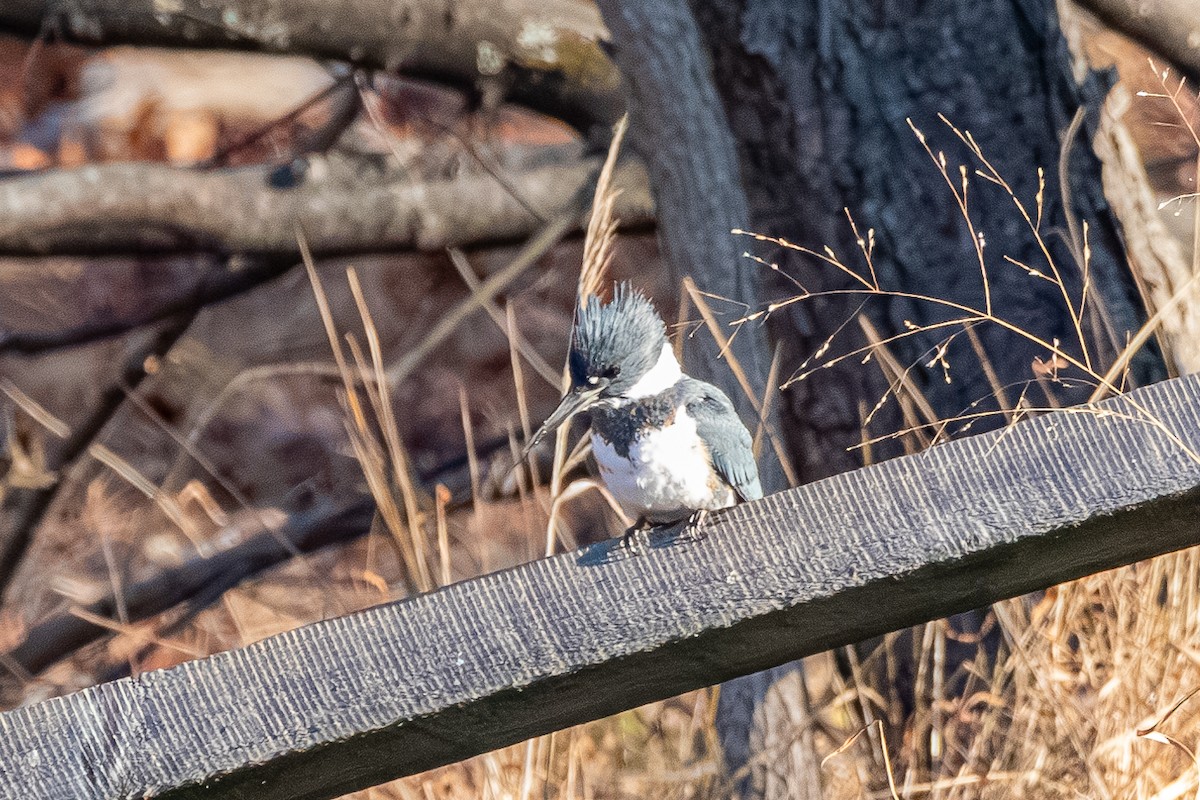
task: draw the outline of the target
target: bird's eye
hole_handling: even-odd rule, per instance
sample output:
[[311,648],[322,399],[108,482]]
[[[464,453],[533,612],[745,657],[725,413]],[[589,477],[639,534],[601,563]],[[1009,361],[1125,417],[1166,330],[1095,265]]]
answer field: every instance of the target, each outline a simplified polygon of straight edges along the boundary
[[601,374],[602,377],[610,380],[614,378],[618,375],[620,371],[618,367],[614,366],[610,366],[604,370]]

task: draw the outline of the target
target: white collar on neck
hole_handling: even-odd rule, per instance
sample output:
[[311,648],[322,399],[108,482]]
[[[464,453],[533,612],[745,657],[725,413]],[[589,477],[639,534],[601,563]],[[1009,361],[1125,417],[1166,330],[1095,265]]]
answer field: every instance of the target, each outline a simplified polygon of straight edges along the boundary
[[633,400],[654,396],[675,385],[682,376],[682,371],[669,343],[665,343],[659,358],[653,367],[632,386],[622,393],[622,397]]

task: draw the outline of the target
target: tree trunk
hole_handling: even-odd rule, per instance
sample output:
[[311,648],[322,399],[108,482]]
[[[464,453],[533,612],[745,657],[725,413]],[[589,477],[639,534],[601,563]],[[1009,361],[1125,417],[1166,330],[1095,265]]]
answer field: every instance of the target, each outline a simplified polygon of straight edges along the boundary
[[[1033,214],[1040,166],[1046,173],[1045,205],[1041,229],[1076,304],[1082,290],[1082,274],[1073,260],[1068,238],[1081,227],[1065,214],[1059,188],[1060,139],[1079,107],[1087,108],[1089,129],[1108,86],[1093,74],[1077,85],[1050,0],[989,0],[969,4],[939,0],[913,4],[711,0],[695,6],[739,147],[743,176],[755,229],[813,247],[830,246],[850,264],[857,247],[842,210],[848,207],[862,229],[875,228],[875,267],[883,287],[982,306],[983,287],[973,245],[955,200],[907,123],[911,119],[947,157],[956,183],[958,163],[968,166],[971,217],[984,237],[993,307],[1011,323],[1079,352],[1060,289],[1002,260],[1003,254],[1045,273],[1048,266],[1034,237],[1003,190],[973,175],[978,165],[937,115],[972,135]],[[853,360],[819,373],[788,392],[793,446],[809,479],[858,466],[857,456],[844,451],[860,441],[859,401],[873,405],[882,392],[878,372]],[[1094,353],[1112,357],[1110,341],[1138,328],[1143,317],[1126,269],[1119,232],[1101,190],[1099,164],[1082,135],[1069,144],[1069,191],[1075,220],[1089,222],[1092,283],[1114,331],[1085,330]],[[952,382],[946,383],[939,368],[914,375],[938,416],[951,417],[992,392],[967,337],[959,336],[947,352]],[[791,345],[792,365],[810,354],[859,307],[860,298],[799,305],[785,319],[776,317],[775,333]],[[1048,352],[994,325],[975,328],[1000,384],[1028,381],[1033,360]],[[950,315],[929,304],[895,297],[871,300],[865,307],[884,337],[904,332],[906,321],[929,325]],[[840,272],[784,251],[779,263],[811,291],[851,286]],[[894,347],[898,359],[907,366],[943,336],[942,332]],[[1160,365],[1144,357],[1134,376],[1140,383],[1162,374]],[[776,280],[767,294],[788,290]]]
[[[628,82],[631,147],[644,158],[654,191],[661,245],[676,282],[689,275],[702,293],[720,299],[714,301],[718,312],[733,311],[734,318],[759,305],[756,265],[740,256],[744,245],[729,234],[732,229],[746,227],[750,221],[737,152],[695,21],[684,0],[647,4],[600,0],[599,4],[615,43],[615,60]],[[729,396],[745,421],[758,416],[728,365],[724,363],[712,336],[701,336],[685,355],[689,373],[720,386]],[[728,356],[742,368],[751,386],[761,392],[766,383],[770,359],[765,334],[760,326],[747,326],[732,339]],[[785,488],[779,463],[770,458],[760,458],[763,487],[769,492]]]
[[[1061,139],[1081,106],[1086,112],[1084,130],[1091,131],[1108,84],[1095,74],[1077,83],[1052,0],[925,0],[921,2],[807,0],[699,0],[649,4],[600,0],[631,99],[632,134],[649,168],[665,252],[679,275],[693,274],[702,287],[744,302],[792,297],[800,291],[763,266],[735,258],[744,249],[774,263],[811,292],[854,289],[853,279],[816,259],[725,234],[735,224],[822,251],[826,244],[863,275],[868,275],[843,209],[851,211],[863,235],[874,229],[874,270],[887,295],[814,298],[772,312],[770,330],[784,348],[786,377],[843,325],[830,357],[867,342],[855,317],[861,309],[882,339],[950,319],[945,306],[895,294],[924,295],[984,309],[987,301],[974,241],[955,197],[908,122],[923,130],[935,154],[944,150],[950,183],[961,192],[959,165],[966,165],[969,215],[981,237],[994,315],[1083,361],[1086,353],[1100,374],[1144,317],[1125,263],[1120,232],[1101,191],[1100,165],[1079,129],[1066,147],[1068,212],[1060,188]],[[1030,406],[1049,402],[1031,367],[1051,350],[993,322],[972,326],[982,354],[962,332],[944,348],[948,373],[929,354],[954,328],[904,338],[888,347],[900,366],[919,365],[909,375],[939,419],[1013,405],[1026,389]],[[819,371],[784,394],[783,426],[804,481],[860,466],[863,414],[874,407],[890,385],[879,368],[859,357]],[[722,691],[721,722],[729,768],[749,775],[739,786],[747,797],[809,797],[820,791],[813,775],[784,784],[769,775],[798,767],[752,751],[777,734],[765,729],[796,716],[776,705],[799,683],[783,668],[735,682]],[[975,174],[983,166],[938,115],[974,138],[1014,194]],[[1013,201],[1023,202],[1062,276],[1061,288],[1002,257],[1051,275],[1043,249]],[[1151,352],[1135,359],[1130,378],[1141,384],[1164,376],[1161,360]],[[894,399],[875,416],[870,433],[891,434],[906,424]],[[1090,311],[1083,310],[1082,222],[1088,222]],[[1092,388],[1055,385],[1048,391],[1064,404],[1084,401]],[[874,445],[871,458],[891,457],[903,449],[899,439]],[[742,342],[752,362],[765,363],[765,341]],[[971,433],[1005,422],[1000,413],[967,427]],[[1080,337],[1064,296],[1082,319]],[[1046,182],[1038,215],[1039,167]],[[728,141],[736,146],[736,164],[728,163]]]

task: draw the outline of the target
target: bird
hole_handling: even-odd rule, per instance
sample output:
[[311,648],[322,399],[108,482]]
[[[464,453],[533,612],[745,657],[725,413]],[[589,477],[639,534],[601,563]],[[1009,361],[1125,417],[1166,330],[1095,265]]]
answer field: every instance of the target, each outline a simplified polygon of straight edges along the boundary
[[546,435],[581,412],[589,417],[592,449],[603,483],[634,524],[621,540],[629,546],[636,532],[687,520],[689,529],[697,530],[706,513],[763,497],[750,434],[722,389],[684,374],[667,337],[666,327],[651,301],[629,282],[619,282],[608,304],[592,294],[578,307],[568,361],[570,387],[560,403],[526,445],[526,453]]

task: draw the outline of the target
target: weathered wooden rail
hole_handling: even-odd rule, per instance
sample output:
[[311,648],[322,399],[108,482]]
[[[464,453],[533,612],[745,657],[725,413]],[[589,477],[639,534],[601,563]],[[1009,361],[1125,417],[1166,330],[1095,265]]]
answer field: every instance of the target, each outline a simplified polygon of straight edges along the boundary
[[1200,377],[1163,383],[1082,411],[1066,411],[783,493],[714,516],[702,540],[659,534],[646,554],[632,557],[607,543],[451,586],[434,593],[288,632],[239,650],[94,688],[0,715],[0,786],[5,796],[28,798],[200,797],[326,798],[835,646],[1200,542]]

